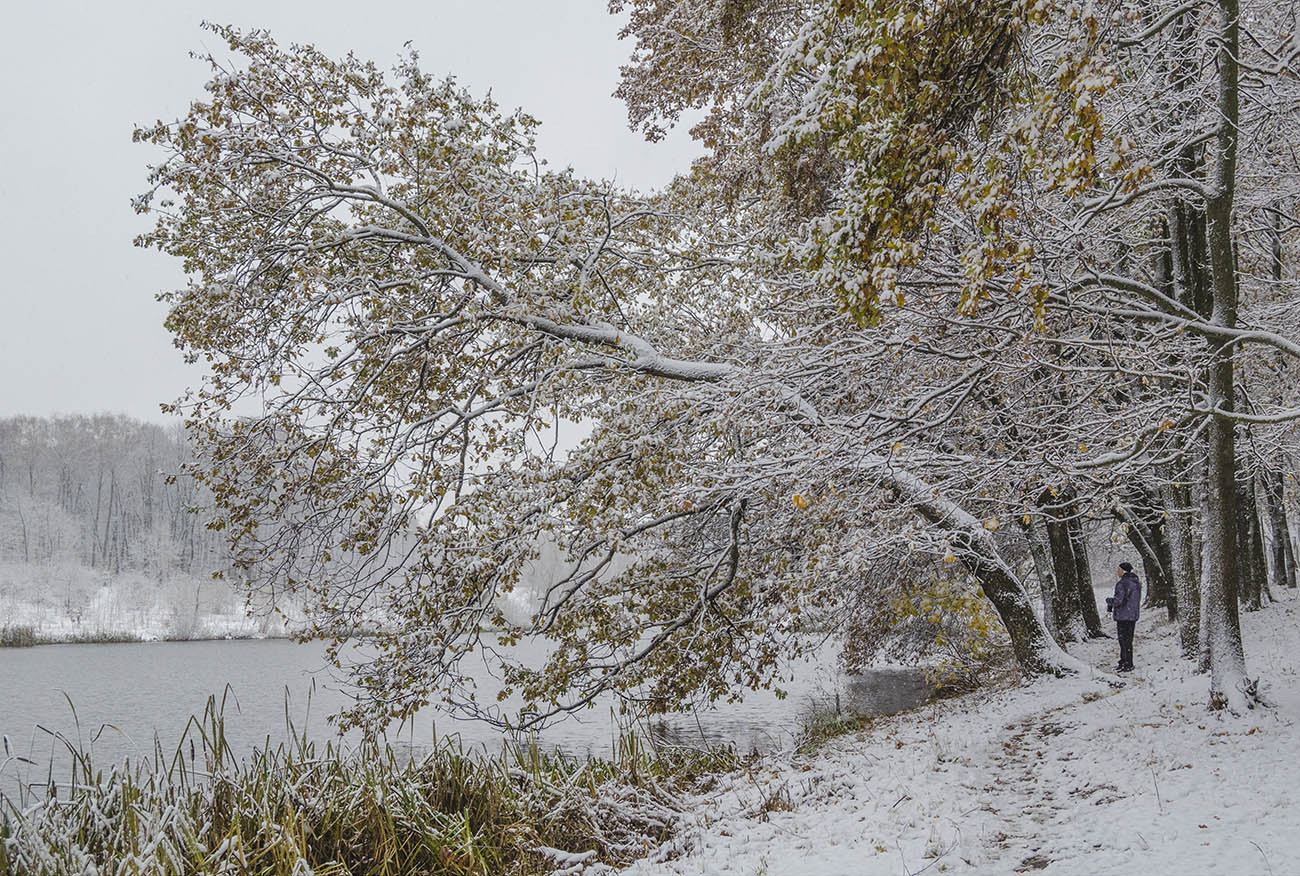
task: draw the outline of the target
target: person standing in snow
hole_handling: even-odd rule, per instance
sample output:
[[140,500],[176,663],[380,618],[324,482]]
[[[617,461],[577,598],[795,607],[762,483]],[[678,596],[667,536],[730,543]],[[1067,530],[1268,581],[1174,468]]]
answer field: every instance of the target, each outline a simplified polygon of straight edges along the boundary
[[1118,569],[1119,579],[1115,587],[1114,595],[1106,600],[1107,610],[1111,612],[1116,622],[1120,651],[1119,662],[1115,671],[1124,672],[1133,670],[1133,642],[1135,626],[1139,616],[1141,601],[1141,584],[1130,563],[1121,562]]

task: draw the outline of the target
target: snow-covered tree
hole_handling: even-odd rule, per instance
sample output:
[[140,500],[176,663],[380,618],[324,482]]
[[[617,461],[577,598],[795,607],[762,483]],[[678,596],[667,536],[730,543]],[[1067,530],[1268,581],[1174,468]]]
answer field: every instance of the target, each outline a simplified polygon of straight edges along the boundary
[[[544,667],[523,666],[497,654],[534,721],[612,690],[661,710],[779,682],[782,661],[878,590],[882,559],[921,551],[965,568],[998,613],[1027,672],[1077,670],[1036,616],[1002,542],[1015,519],[1059,527],[1049,563],[1070,564],[1081,621],[1092,604],[1072,496],[1098,496],[1138,471],[1174,486],[1194,462],[1198,429],[1220,440],[1209,469],[1233,481],[1231,391],[1231,350],[1257,342],[1290,356],[1293,340],[1191,307],[1143,274],[1173,236],[1151,222],[1181,209],[1221,244],[1235,194],[1182,171],[1177,156],[1189,143],[1221,177],[1237,158],[1221,113],[1148,111],[1134,96],[1182,59],[1214,58],[1236,31],[1235,16],[1203,20],[1196,4],[1159,10],[1118,3],[1100,11],[1053,3],[623,2],[638,48],[620,91],[650,135],[695,107],[709,155],[666,190],[646,196],[544,169],[532,153],[533,121],[426,76],[411,57],[387,77],[374,66],[219,28],[239,62],[215,62],[208,95],[184,119],[137,132],[165,152],[139,205],[158,219],[142,242],[184,258],[190,285],[166,295],[176,341],[211,375],[181,403],[239,566],[314,595],[322,630],[368,615],[386,620],[375,658],[359,668],[358,720],[408,714],[435,695],[484,713],[456,668],[470,649],[539,634],[555,644]],[[1241,705],[1244,675],[1231,590],[1209,591],[1216,695]],[[525,623],[501,608],[541,543],[560,545],[569,565]],[[1218,107],[1238,90],[1234,57],[1196,66],[1195,96],[1210,85]],[[1232,547],[1206,529],[1207,575],[1231,566]],[[1223,524],[1224,481],[1210,479],[1212,526]],[[1203,274],[1217,284],[1237,268],[1209,260]],[[1271,422],[1291,418],[1285,403],[1258,416]],[[251,399],[261,415],[231,420]]]

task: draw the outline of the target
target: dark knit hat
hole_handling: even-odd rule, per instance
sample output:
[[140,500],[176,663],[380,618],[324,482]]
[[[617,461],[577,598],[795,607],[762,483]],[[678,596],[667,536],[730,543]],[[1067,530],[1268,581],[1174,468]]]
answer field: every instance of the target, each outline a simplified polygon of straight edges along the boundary
[[1121,562],[1118,567],[1125,572],[1132,572],[1133,568],[1132,564],[1128,562]]

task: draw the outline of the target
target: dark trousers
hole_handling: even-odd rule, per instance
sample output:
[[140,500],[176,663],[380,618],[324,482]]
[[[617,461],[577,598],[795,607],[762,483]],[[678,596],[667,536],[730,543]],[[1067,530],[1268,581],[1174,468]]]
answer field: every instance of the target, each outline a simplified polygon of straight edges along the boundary
[[1133,643],[1136,621],[1130,620],[1117,620],[1117,630],[1120,649],[1119,668],[1133,669]]

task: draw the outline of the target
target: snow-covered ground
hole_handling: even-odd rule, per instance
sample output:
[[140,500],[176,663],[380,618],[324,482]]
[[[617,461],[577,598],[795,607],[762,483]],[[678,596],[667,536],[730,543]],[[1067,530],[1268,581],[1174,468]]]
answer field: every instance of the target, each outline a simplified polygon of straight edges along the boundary
[[[673,845],[626,869],[625,876],[660,874],[770,874],[774,876],[963,873],[1134,874],[1300,874],[1300,602],[1293,591],[1265,610],[1243,616],[1248,663],[1272,707],[1234,716],[1207,710],[1208,679],[1177,656],[1175,628],[1151,611],[1139,622],[1135,671],[1116,689],[1104,677],[1042,680],[946,701],[877,721],[869,731],[829,743],[813,755],[772,758],[727,780],[696,802],[689,824]],[[1074,653],[1102,670],[1115,666],[1117,647],[1113,639],[1071,647]]]
[[75,564],[45,565],[0,564],[0,627],[30,627],[40,640],[136,638],[140,640],[267,637],[288,635],[306,623],[292,604],[283,607],[289,618],[261,613],[250,615],[242,596],[228,583],[198,576],[173,575],[161,581],[139,573],[101,574]]

